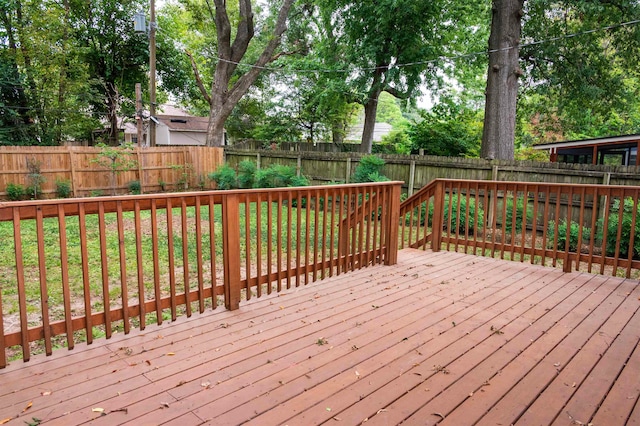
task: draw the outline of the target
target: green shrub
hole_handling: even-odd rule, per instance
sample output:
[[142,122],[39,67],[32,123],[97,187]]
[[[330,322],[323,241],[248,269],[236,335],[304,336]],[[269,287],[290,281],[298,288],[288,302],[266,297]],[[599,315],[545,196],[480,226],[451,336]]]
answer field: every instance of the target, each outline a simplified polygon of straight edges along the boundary
[[219,166],[216,170],[208,175],[209,179],[216,183],[217,189],[226,190],[234,189],[238,188],[237,176],[235,170],[227,164],[222,164],[224,165]]
[[388,180],[385,176],[381,174],[385,161],[382,159],[374,155],[367,155],[362,158],[355,170],[353,178],[353,182],[357,183],[382,181],[381,178]]
[[91,190],[89,196],[92,197],[99,197],[104,196],[104,192],[105,191],[97,189],[99,190]]
[[[445,195],[443,210],[443,229],[448,229],[451,234],[457,232],[463,234],[473,234],[483,227],[482,223],[484,212],[482,208],[476,205],[475,199],[470,198],[467,206],[467,200],[465,195],[461,196],[459,207],[460,214],[458,216],[458,200],[459,196],[457,194],[452,197]],[[429,205],[428,217],[426,207],[427,203],[423,202],[420,207],[420,225],[425,226],[425,217],[429,226],[432,226],[434,209],[432,202]],[[449,224],[449,203],[452,199],[451,212],[451,224]],[[417,208],[414,212],[414,218],[417,218]],[[407,216],[407,222],[410,216]],[[476,209],[477,211],[477,220],[476,217]]]
[[70,181],[69,180],[65,180],[57,179],[56,182],[56,188],[55,193],[57,198],[68,198],[72,196],[72,186]]
[[274,188],[281,187],[304,186],[310,185],[307,178],[303,176],[297,176],[297,172],[295,167],[274,164],[268,168],[257,171],[255,176],[255,182],[254,186],[260,188]]
[[310,182],[306,177],[297,175],[297,171],[295,167],[274,164],[265,169],[257,170],[255,163],[247,160],[241,162],[238,166],[238,172],[228,165],[222,165],[216,171],[209,174],[209,179],[215,181],[218,189],[227,190],[241,188],[270,188],[304,186],[308,186]]
[[141,184],[139,180],[133,180],[128,183],[128,189],[129,193],[134,194],[141,194],[141,190],[142,190]]
[[24,186],[20,184],[8,183],[6,188],[7,198],[11,201],[18,201],[23,199],[26,193]]
[[[633,254],[633,258],[640,258],[640,205],[634,206],[633,198],[626,198],[622,206],[623,210],[621,229],[621,235],[619,241],[619,256],[624,257],[628,257],[629,253],[629,244],[631,236],[632,228],[631,228],[634,212],[636,217],[635,229],[633,231],[634,235]],[[621,204],[620,199],[615,199],[609,215],[607,226],[606,253],[609,256],[614,256],[618,240],[617,231],[619,223],[619,215]],[[601,245],[602,240],[604,225],[604,218],[600,218],[597,223],[598,235],[598,240]]]
[[[571,221],[569,241],[569,250],[573,252],[578,252],[578,241],[580,232],[580,228],[579,224]],[[566,245],[567,223],[565,219],[558,221],[558,229],[557,246],[558,250],[564,250]],[[548,224],[547,239],[547,245],[549,248],[553,248],[555,236],[556,223],[552,219]],[[591,229],[587,227],[582,227],[582,242],[585,243],[589,241],[591,237]]]
[[239,188],[254,188],[255,184],[257,169],[256,163],[249,160],[245,160],[240,162],[238,166],[237,181]]
[[[505,233],[510,234],[514,226],[513,209],[513,198],[508,198],[506,201],[506,220],[502,224]],[[522,230],[524,206],[524,201],[523,197],[518,197],[516,200],[515,231],[516,233],[520,233]],[[530,201],[527,205],[526,218],[526,223],[533,225],[533,203]],[[501,216],[502,211],[498,212]]]

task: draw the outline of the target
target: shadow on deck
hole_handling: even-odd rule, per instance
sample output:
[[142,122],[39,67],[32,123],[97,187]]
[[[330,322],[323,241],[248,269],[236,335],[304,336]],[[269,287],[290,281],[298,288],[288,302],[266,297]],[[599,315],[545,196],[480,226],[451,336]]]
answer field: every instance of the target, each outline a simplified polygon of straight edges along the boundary
[[424,424],[461,425],[557,424],[640,425],[640,290],[639,281],[577,273],[566,274],[556,269],[453,253],[404,249],[395,266],[374,266],[248,302],[237,311],[209,312],[80,347],[71,352],[59,350],[50,357],[38,356],[26,365],[18,360],[0,372],[0,422],[12,417],[8,424],[22,424],[37,417],[44,424],[177,424],[184,426],[195,424],[315,425],[325,422],[338,425]]

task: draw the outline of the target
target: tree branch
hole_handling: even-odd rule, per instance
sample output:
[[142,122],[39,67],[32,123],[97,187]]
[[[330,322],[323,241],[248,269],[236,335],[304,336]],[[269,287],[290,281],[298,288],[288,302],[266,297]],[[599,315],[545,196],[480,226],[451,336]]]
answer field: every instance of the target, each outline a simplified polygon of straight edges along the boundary
[[395,88],[388,86],[384,88],[384,91],[399,99],[405,100],[410,98],[410,93],[400,91]]
[[185,49],[185,54],[189,57],[194,74],[198,87],[201,93],[207,102],[211,105],[211,98],[207,90],[204,85],[200,75],[198,69],[197,65],[192,55],[189,51]]

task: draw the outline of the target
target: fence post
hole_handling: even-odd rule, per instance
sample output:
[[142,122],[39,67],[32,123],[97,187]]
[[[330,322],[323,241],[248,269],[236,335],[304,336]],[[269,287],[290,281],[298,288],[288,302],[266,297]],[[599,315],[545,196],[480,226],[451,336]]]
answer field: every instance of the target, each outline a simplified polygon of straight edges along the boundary
[[75,153],[69,146],[68,150],[70,161],[71,182],[72,194],[73,197],[77,197],[79,196],[77,192],[77,182],[75,168]]
[[[442,234],[444,209],[444,187],[443,181],[437,179],[435,183],[433,216],[432,223],[432,236],[431,245],[432,251],[436,252],[440,251]],[[425,216],[425,227],[428,222]],[[427,213],[428,211],[428,199],[427,201]]]
[[240,294],[240,235],[239,212],[239,196],[236,194],[231,194],[223,197],[222,203],[223,237],[224,298],[226,310],[235,310],[239,308]]
[[401,184],[399,183],[392,186],[390,192],[390,199],[388,205],[387,223],[385,225],[385,233],[386,251],[384,261],[385,265],[394,265],[397,263],[398,243],[398,231],[400,220],[400,206]]
[[408,194],[409,198],[413,194],[414,190],[415,178],[415,170],[416,164],[415,160],[412,160],[410,164],[409,179]]

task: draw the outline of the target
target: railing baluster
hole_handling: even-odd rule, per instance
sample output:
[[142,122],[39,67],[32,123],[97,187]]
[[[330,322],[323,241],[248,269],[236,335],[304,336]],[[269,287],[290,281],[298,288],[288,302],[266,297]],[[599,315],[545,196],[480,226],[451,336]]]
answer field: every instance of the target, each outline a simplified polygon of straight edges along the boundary
[[535,264],[536,250],[536,241],[538,229],[538,213],[539,205],[538,207],[539,199],[539,192],[540,190],[538,185],[534,185],[534,196],[532,230],[532,243],[531,247],[532,251],[530,262],[532,265]]
[[136,256],[136,269],[137,273],[138,295],[139,317],[139,324],[140,330],[144,330],[146,327],[145,288],[144,275],[144,263],[142,245],[142,226],[141,219],[140,204],[137,199],[134,203],[134,218],[135,234]]
[[299,189],[296,193],[296,233],[295,231],[296,238],[296,242],[295,246],[296,250],[295,263],[295,286],[297,287],[301,285],[301,253],[303,250],[304,245],[303,245],[301,236],[302,222],[302,206],[303,202],[302,193]]
[[251,231],[250,227],[251,223],[250,204],[248,197],[244,196],[244,217],[245,241],[247,242],[245,245],[245,279],[246,281],[245,286],[246,300],[250,300],[252,295],[251,284],[250,286],[251,278],[251,244],[247,243],[251,240]]
[[318,188],[314,192],[314,199],[313,203],[314,211],[314,220],[313,247],[313,259],[312,280],[314,283],[317,279],[318,273],[318,268],[319,248],[320,244],[319,237],[319,213],[321,208],[320,203],[320,192]]
[[[256,268],[257,272],[256,291],[257,297],[262,297],[262,282],[260,277],[263,275],[262,270],[262,201],[262,195],[258,195],[255,203],[256,207]],[[270,281],[270,277],[271,276],[267,275],[267,281]]]
[[205,309],[204,284],[203,259],[203,248],[202,244],[203,236],[202,232],[201,197],[197,196],[195,200],[195,229],[196,233],[195,237],[196,243],[196,255],[197,275],[198,297],[198,303],[199,313],[203,313]]
[[161,325],[163,321],[162,306],[161,302],[162,296],[160,282],[159,248],[159,230],[157,218],[157,208],[156,201],[154,198],[151,202],[151,222],[153,267],[154,275],[154,295],[156,307],[156,324]]
[[601,256],[600,263],[600,274],[604,274],[605,265],[607,249],[607,240],[609,217],[612,204],[612,192],[610,188],[607,188],[605,192],[606,194],[604,197],[605,200],[604,205],[604,216],[602,234]]
[[291,288],[292,274],[291,268],[292,234],[293,233],[292,226],[292,193],[287,191],[287,248],[286,259],[287,263],[286,268],[286,288],[289,289]]
[[188,238],[187,206],[185,198],[181,197],[180,209],[181,211],[181,230],[183,265],[183,278],[186,314],[189,318],[192,314],[190,298],[190,282]]
[[175,257],[173,227],[173,210],[172,199],[168,197],[166,208],[167,244],[168,252],[169,277],[170,289],[169,288],[170,298],[171,320],[175,321],[177,317],[176,283]]
[[210,264],[211,272],[210,270],[211,284],[211,293],[212,309],[217,309],[218,302],[217,297],[217,274],[216,251],[216,242],[215,219],[215,210],[214,197],[209,194],[208,201],[208,210],[209,232],[209,236]]
[[640,198],[639,200],[640,190],[636,189],[635,188],[634,193],[632,200],[632,221],[630,225],[630,239],[628,247],[628,256],[627,260],[628,262],[626,272],[626,278],[630,278],[631,274],[632,264],[635,248],[635,239],[640,237],[640,236],[637,236],[635,231],[638,218],[639,206]]
[[582,187],[579,195],[580,199],[579,216],[578,224],[579,228],[577,246],[577,250],[576,263],[575,270],[578,271],[580,267],[581,256],[583,240],[584,220],[585,201],[586,195],[586,188]]
[[[321,262],[322,266],[321,270],[320,279],[324,279],[326,277],[327,265],[326,267],[327,254],[327,250],[332,250],[331,246],[328,247],[327,222],[327,217],[329,213],[329,190],[325,188],[322,192],[322,207],[323,211],[322,226],[322,237],[321,241],[322,243]],[[331,265],[328,266],[331,268]]]
[[[305,250],[304,273],[304,283],[305,285],[309,284],[309,280],[310,274],[309,268],[312,266],[310,262],[310,225],[311,219],[310,212],[312,208],[312,203],[309,191],[305,191],[304,194],[306,219],[305,228]],[[298,208],[302,208],[302,204],[301,206]]]
[[529,195],[529,185],[525,182],[523,193],[523,204],[521,233],[520,254],[519,252],[520,257],[519,261],[523,262],[524,260],[525,247],[526,243],[527,221],[527,215]]
[[67,246],[67,240],[66,225],[64,209],[62,205],[57,205],[58,215],[59,243],[60,250],[61,274],[64,312],[65,330],[67,346],[70,351],[74,346],[74,333],[72,320],[71,301],[71,297],[69,285],[69,270]]
[[589,243],[589,254],[587,264],[588,262],[588,272],[591,273],[593,264],[594,251],[595,243],[595,237],[597,229],[597,223],[598,207],[600,204],[600,188],[597,187],[593,189],[592,211],[591,222],[591,233]]
[[555,267],[557,263],[558,249],[558,240],[560,215],[561,195],[561,187],[557,187],[555,205],[554,230],[553,250],[553,254],[552,265]]
[[[273,201],[272,192],[269,192],[267,198],[267,275],[269,278],[267,286],[267,294],[272,294],[272,282],[271,278],[272,272],[273,254],[272,250],[273,238],[272,236],[273,232],[273,211],[272,207]],[[280,243],[278,238],[277,254],[280,252]],[[277,231],[277,235],[279,235],[279,228]],[[278,266],[277,271],[281,270]],[[278,283],[279,281],[279,273],[278,275]],[[278,227],[280,226],[278,220]]]
[[[19,310],[20,324],[20,339],[23,356],[23,361],[29,361],[30,357],[30,349],[29,342],[26,297],[23,255],[21,229],[21,220],[18,208],[13,208],[13,220],[14,240],[15,260]],[[3,355],[4,353],[4,345],[3,347]]]
[[278,192],[277,209],[277,230],[276,234],[277,244],[277,271],[278,276],[277,281],[277,292],[280,292],[282,289],[282,274],[283,270],[282,259],[282,237],[283,233],[282,228],[283,221],[282,220],[282,216],[283,201],[282,192]]
[[121,295],[121,305],[123,313],[123,326],[125,334],[130,333],[130,326],[128,304],[128,290],[126,266],[126,257],[123,213],[121,201],[117,201],[116,206],[117,214],[116,212],[117,222],[118,242],[120,273]]

